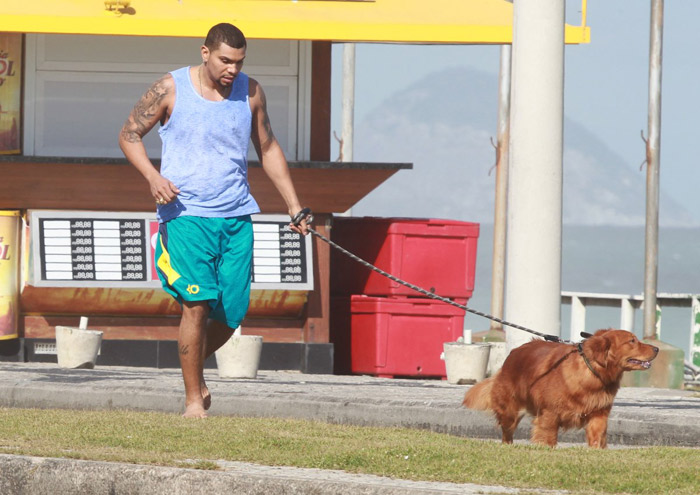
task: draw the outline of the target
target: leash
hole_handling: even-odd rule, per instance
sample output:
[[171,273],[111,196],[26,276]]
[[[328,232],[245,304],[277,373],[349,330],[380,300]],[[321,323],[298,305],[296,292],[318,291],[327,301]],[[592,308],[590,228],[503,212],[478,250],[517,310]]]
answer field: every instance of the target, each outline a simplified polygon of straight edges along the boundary
[[473,309],[444,297],[438,295],[423,288],[400,279],[384,271],[343,248],[339,245],[324,236],[309,226],[313,219],[313,216],[310,208],[304,208],[292,218],[291,223],[298,227],[303,220],[307,220],[307,229],[310,233],[364,266],[390,279],[391,280],[433,299],[452,305],[472,314],[494,321],[503,325],[535,335],[547,341],[562,343],[567,343],[563,339],[528,328]]
[[[578,352],[583,359],[584,362],[588,368],[593,374],[599,380],[605,385],[605,382],[598,372],[594,369],[591,363],[588,358],[585,354],[583,348],[583,343],[579,342],[576,347]],[[590,334],[585,334],[588,336],[593,336]],[[582,335],[586,332],[582,332]]]

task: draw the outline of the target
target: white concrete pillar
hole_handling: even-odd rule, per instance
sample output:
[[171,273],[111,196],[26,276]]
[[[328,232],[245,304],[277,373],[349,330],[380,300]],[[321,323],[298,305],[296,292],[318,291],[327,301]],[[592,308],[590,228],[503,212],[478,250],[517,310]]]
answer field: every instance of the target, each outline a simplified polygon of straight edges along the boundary
[[353,43],[345,43],[343,47],[343,70],[342,93],[342,131],[341,154],[343,162],[352,162],[354,158],[354,118],[355,96],[355,63],[356,45]]
[[577,296],[572,296],[571,301],[571,305],[570,340],[574,342],[578,342],[582,340],[581,333],[585,331],[586,317],[586,307],[583,300]]
[[[561,336],[561,315],[560,302],[561,280],[563,132],[564,47],[565,5],[564,0],[515,0],[513,33],[510,156],[508,188],[507,248],[506,265],[506,320],[552,335]],[[506,328],[507,350],[511,349],[531,340],[534,336],[522,331]]]
[[[493,242],[491,309],[491,315],[500,319],[504,318],[506,243],[507,196],[508,154],[510,123],[511,63],[511,53],[512,49],[510,45],[502,45],[500,52],[499,91],[498,120],[498,130],[496,156],[495,202]],[[490,326],[491,331],[503,331],[503,326],[492,319]]]
[[630,299],[621,299],[621,312],[620,329],[627,330],[631,332],[634,328],[635,318],[635,307]]

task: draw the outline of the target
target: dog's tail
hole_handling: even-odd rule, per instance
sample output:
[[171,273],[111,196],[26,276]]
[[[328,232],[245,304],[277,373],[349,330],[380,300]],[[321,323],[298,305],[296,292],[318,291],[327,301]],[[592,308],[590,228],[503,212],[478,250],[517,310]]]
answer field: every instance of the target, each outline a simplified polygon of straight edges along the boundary
[[470,388],[466,393],[462,404],[468,408],[479,410],[492,410],[491,392],[494,384],[494,377],[490,377],[478,383]]

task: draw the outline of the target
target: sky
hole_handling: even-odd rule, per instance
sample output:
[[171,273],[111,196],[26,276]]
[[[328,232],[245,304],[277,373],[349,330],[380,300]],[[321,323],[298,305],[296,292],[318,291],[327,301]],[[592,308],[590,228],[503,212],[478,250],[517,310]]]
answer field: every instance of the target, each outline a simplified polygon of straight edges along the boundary
[[[587,24],[591,29],[591,44],[567,46],[565,54],[565,116],[584,126],[620,155],[632,169],[644,173],[640,168],[645,158],[645,146],[640,133],[647,135],[649,37],[651,0],[590,0],[588,4]],[[660,174],[662,190],[698,217],[700,174],[695,144],[698,140],[695,119],[700,113],[700,98],[696,87],[700,84],[700,59],[695,52],[700,45],[700,32],[695,25],[700,16],[700,0],[673,0],[665,2],[663,42],[661,157]],[[430,45],[358,44],[356,50],[355,109],[355,126],[361,125],[364,118],[386,99],[432,73],[454,66],[464,66],[487,73],[498,74],[500,47],[482,45]],[[341,134],[342,43],[333,46],[332,115],[332,129]],[[580,25],[581,0],[567,0],[567,23]],[[455,98],[468,97],[455,88]],[[331,159],[338,156],[337,146],[333,146]]]

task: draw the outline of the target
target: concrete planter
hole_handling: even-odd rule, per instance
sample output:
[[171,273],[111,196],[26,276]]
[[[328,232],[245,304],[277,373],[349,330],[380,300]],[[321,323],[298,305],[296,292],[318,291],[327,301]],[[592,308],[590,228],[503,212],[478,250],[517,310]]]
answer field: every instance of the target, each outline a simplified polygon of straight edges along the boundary
[[56,347],[59,368],[83,368],[90,369],[94,368],[100,348],[102,342],[103,332],[72,327],[56,326]]
[[234,335],[215,353],[219,378],[256,378],[261,355],[263,339],[261,336],[247,335]]
[[480,343],[444,342],[444,356],[448,383],[457,384],[472,384],[482,380],[486,377],[487,367],[489,362],[490,348],[490,344]]
[[488,377],[493,376],[500,370],[507,356],[506,347],[506,342],[489,342],[490,348],[487,370],[486,376]]

